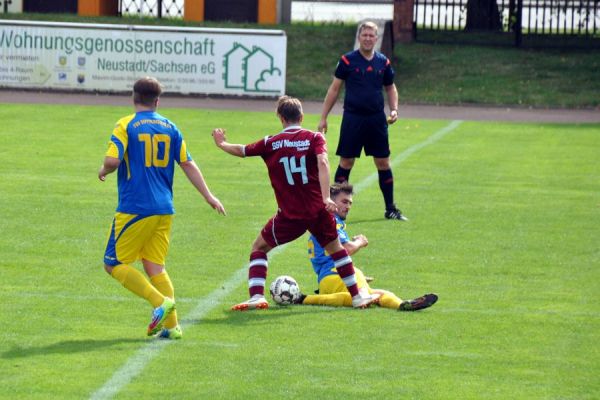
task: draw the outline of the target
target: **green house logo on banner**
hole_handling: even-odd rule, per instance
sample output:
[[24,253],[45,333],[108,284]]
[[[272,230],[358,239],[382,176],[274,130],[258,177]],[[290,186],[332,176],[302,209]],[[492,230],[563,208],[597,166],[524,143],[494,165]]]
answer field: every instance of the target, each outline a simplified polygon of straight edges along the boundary
[[226,88],[242,89],[247,92],[256,92],[275,93],[279,92],[278,87],[278,81],[282,74],[281,70],[275,66],[273,56],[259,46],[253,46],[251,50],[239,43],[234,43],[233,48],[223,55],[223,63],[224,69],[223,78]]

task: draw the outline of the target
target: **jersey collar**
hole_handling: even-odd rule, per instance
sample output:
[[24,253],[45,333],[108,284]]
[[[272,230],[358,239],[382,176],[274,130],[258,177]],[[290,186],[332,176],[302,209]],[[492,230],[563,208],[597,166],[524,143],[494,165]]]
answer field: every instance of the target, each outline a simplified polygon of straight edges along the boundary
[[299,125],[291,125],[282,130],[280,133],[292,133],[288,131],[294,130],[295,131],[302,129],[303,128]]

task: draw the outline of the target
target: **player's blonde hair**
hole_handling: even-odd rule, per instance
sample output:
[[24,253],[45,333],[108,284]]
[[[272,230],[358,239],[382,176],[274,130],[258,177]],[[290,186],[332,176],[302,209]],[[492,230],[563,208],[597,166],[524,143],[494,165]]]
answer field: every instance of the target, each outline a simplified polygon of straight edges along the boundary
[[378,25],[375,23],[371,21],[365,21],[359,25],[358,31],[358,35],[360,35],[363,30],[366,29],[372,29],[374,30],[376,35],[378,35]]
[[288,96],[282,96],[278,98],[277,107],[277,115],[283,118],[286,122],[291,123],[299,122],[302,120],[303,114],[302,106],[300,100],[296,98]]
[[139,104],[150,107],[154,106],[156,101],[162,93],[162,85],[156,78],[152,77],[145,77],[138,80],[134,83],[133,90],[133,98],[134,104]]

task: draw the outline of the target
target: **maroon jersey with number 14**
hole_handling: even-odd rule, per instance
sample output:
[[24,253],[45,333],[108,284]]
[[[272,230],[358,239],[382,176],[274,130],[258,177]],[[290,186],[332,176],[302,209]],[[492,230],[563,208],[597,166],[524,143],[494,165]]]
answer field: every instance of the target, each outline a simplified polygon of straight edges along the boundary
[[325,207],[322,198],[318,174],[317,154],[327,153],[326,141],[321,133],[309,131],[298,126],[290,126],[274,136],[268,136],[261,140],[245,146],[244,151],[245,156],[261,156],[266,164],[272,186],[274,190],[280,213],[290,219],[304,219],[309,218]]

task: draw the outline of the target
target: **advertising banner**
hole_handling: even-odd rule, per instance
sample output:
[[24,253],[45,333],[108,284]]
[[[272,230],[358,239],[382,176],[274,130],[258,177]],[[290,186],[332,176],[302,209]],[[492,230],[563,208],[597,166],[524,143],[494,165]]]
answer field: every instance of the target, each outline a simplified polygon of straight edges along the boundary
[[145,76],[153,76],[163,83],[166,92],[179,93],[234,95],[273,97],[284,94],[285,88],[287,39],[284,31],[274,30],[221,29],[203,28],[134,26],[95,24],[51,23],[32,21],[0,20],[0,87],[120,92],[130,91],[135,80]]

